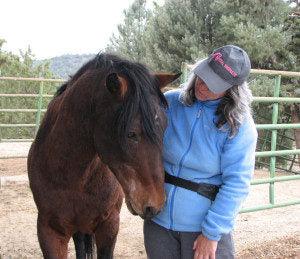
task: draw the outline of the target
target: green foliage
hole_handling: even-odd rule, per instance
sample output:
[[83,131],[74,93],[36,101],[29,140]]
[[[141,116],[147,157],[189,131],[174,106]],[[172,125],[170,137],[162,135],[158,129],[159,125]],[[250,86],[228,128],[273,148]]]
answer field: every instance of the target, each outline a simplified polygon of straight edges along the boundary
[[49,62],[44,62],[37,65],[34,64],[34,56],[29,46],[26,51],[20,51],[20,55],[16,55],[10,52],[2,50],[2,47],[6,40],[0,39],[0,76],[11,76],[34,77],[41,77],[48,78],[52,76],[52,75],[49,69]]
[[146,63],[145,54],[146,49],[144,39],[145,29],[148,21],[152,13],[146,8],[146,0],[135,0],[130,6],[124,13],[125,18],[123,24],[119,24],[118,29],[118,35],[113,35],[110,40],[110,43],[106,50],[110,52],[114,52],[135,61],[142,62]]
[[300,71],[300,5],[298,4],[292,11],[289,15],[285,21],[284,30],[288,32],[291,36],[291,40],[288,45],[287,49],[296,55],[295,66],[295,71]]
[[245,49],[251,58],[252,66],[256,68],[279,69],[287,70],[295,68],[295,55],[286,49],[287,46],[291,40],[291,35],[290,31],[284,30],[284,23],[290,11],[291,11],[287,3],[281,0],[253,0],[241,1],[231,0],[223,1],[219,0],[214,3],[214,9],[223,13],[220,19],[220,25],[216,31],[217,38],[220,39],[220,45],[231,43],[238,45]]
[[[155,7],[153,16],[149,20],[148,26],[145,33],[145,38],[147,49],[146,55],[150,65],[155,69],[160,70],[165,70],[169,71],[180,70],[181,62],[185,61],[192,62],[199,58],[204,58],[207,52],[211,51],[213,38],[212,37],[211,31],[214,24],[214,15],[210,7],[212,1],[206,1],[202,0],[194,1],[188,1],[170,0],[165,2],[165,5]],[[196,7],[201,6],[201,8]]]

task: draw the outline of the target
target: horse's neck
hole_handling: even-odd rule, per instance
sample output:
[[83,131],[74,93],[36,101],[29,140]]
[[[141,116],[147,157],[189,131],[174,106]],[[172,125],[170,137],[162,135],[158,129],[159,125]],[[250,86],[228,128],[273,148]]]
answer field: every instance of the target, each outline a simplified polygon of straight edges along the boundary
[[54,104],[48,110],[39,133],[42,135],[43,139],[40,144],[44,155],[50,159],[49,166],[58,167],[58,166],[72,171],[82,171],[86,168],[96,155],[96,152],[94,146],[92,133],[88,131],[92,126],[90,121],[84,111],[66,112],[68,111],[55,109],[60,103]]

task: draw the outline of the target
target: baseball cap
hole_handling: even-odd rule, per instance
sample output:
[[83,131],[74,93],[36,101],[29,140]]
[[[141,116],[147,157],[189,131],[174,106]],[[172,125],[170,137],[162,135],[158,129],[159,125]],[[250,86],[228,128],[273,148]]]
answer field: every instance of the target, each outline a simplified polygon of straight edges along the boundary
[[195,75],[201,78],[206,84],[210,91],[217,93],[223,92],[235,85],[240,85],[247,80],[250,72],[251,66],[250,60],[247,53],[241,48],[237,46],[233,45],[227,45],[214,50],[213,52],[208,58],[204,60],[195,67],[193,71]]

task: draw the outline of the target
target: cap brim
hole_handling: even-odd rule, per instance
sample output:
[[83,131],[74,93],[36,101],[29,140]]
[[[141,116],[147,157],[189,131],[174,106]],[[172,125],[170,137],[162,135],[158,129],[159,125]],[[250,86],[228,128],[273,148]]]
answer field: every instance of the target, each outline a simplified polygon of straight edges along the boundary
[[233,86],[227,82],[214,72],[211,68],[208,63],[208,59],[204,59],[194,70],[194,73],[203,80],[211,92],[215,93],[219,93],[224,92],[231,87]]

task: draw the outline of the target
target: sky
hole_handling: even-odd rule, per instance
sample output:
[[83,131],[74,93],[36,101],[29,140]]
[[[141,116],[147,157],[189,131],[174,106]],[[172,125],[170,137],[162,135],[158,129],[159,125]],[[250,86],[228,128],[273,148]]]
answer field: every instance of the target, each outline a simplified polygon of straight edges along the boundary
[[4,50],[19,54],[19,50],[26,50],[29,45],[36,59],[41,59],[48,58],[65,54],[71,54],[96,53],[105,48],[112,34],[117,32],[117,25],[123,21],[123,10],[128,7],[134,0],[31,0],[1,0],[0,31],[0,38],[5,39],[6,43],[3,47]]

